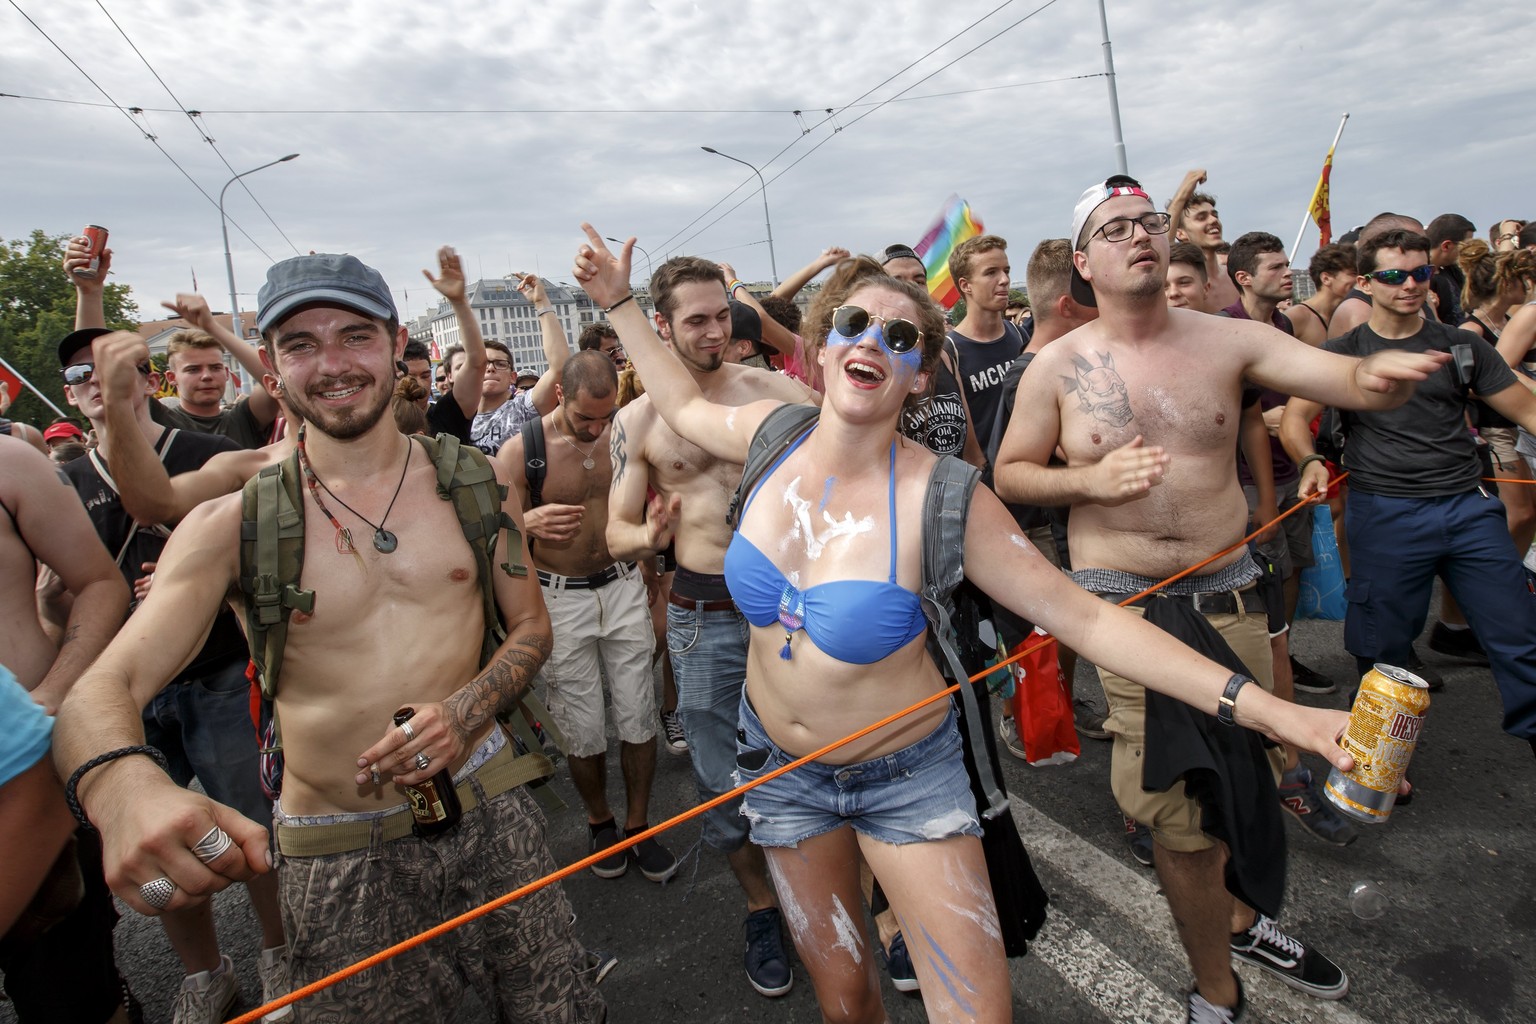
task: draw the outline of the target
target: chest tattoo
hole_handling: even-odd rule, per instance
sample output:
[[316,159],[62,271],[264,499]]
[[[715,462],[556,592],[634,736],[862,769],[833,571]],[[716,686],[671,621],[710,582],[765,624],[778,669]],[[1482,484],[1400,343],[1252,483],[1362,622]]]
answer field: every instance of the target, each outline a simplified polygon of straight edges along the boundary
[[1077,394],[1081,410],[1098,422],[1113,428],[1123,427],[1133,419],[1127,386],[1115,369],[1111,353],[1097,353],[1101,364],[1097,367],[1079,355],[1072,356],[1076,374],[1072,377],[1063,377],[1065,390]]

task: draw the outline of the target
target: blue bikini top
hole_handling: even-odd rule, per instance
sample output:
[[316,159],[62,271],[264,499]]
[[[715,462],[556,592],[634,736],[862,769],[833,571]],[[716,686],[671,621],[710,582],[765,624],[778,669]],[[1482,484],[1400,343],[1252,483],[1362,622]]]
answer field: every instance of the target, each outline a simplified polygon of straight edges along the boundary
[[[890,518],[890,570],[888,580],[837,580],[815,585],[803,592],[794,586],[763,552],[740,533],[739,522],[725,555],[724,571],[728,587],[739,610],[752,625],[767,627],[777,622],[785,628],[785,644],[779,656],[790,659],[790,643],[795,632],[802,628],[819,649],[840,661],[861,665],[874,664],[900,649],[925,632],[927,621],[917,594],[896,584],[895,441],[890,454],[889,512]],[[742,521],[761,486],[810,434],[809,430],[773,463],[750,494],[742,511]]]

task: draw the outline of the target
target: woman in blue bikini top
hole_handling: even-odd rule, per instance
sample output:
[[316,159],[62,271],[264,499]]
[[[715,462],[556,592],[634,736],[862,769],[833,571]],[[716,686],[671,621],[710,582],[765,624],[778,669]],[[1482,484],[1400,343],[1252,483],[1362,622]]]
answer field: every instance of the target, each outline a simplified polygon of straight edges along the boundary
[[[922,392],[944,339],[944,317],[922,289],[889,277],[865,257],[839,266],[806,317],[806,338],[826,339],[817,354],[826,389],[818,423],[773,465],[751,495],[725,557],[728,585],[751,629],[743,718],[750,713],[774,746],[791,757],[819,749],[942,690],[944,680],[923,643],[924,619],[914,591],[921,579],[922,501],[935,456],[896,434],[903,403]],[[858,826],[858,775],[872,766],[894,764],[948,723],[949,708],[937,701],[829,754],[815,766],[780,777],[816,791],[769,782],[773,800],[806,801],[806,814],[825,815],[827,794],[843,821],[765,850],[798,949],[829,1017],[853,1005],[880,1015],[868,938],[852,919],[860,899],[856,848],[872,867],[901,922],[931,1020],[1008,1021],[1012,1015],[1008,973],[980,841],[952,822],[975,820],[974,800],[927,821],[917,841],[887,842]],[[996,495],[978,486],[970,505],[962,557],[967,577],[1005,607],[1042,626],[1091,661],[1215,714],[1231,674],[1156,628],[1078,588],[1029,545]],[[616,258],[591,225],[582,225],[588,240],[577,252],[574,275],[610,319],[668,427],[721,460],[744,464],[754,434],[777,401],[730,408],[706,401],[688,370],[667,351],[630,295],[631,239]],[[1242,724],[1309,750],[1335,749],[1339,714],[1280,702],[1258,687],[1244,686],[1231,710]],[[727,304],[724,278],[688,284],[703,305]],[[924,795],[922,777],[907,777],[914,803]],[[783,826],[754,817],[753,790],[744,809],[754,825]]]

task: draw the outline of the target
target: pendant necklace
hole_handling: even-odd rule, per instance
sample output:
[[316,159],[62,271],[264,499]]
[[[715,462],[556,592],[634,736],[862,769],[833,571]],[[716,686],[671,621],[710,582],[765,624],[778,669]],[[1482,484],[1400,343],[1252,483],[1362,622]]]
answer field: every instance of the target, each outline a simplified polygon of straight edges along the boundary
[[556,431],[557,435],[575,450],[584,457],[582,465],[584,469],[589,471],[595,468],[595,462],[592,456],[598,442],[595,441],[592,446],[588,451],[584,452],[569,438],[557,429]]
[[314,471],[308,458],[305,446],[305,434],[306,426],[300,429],[297,447],[299,459],[309,490],[316,504],[337,531],[336,544],[339,553],[356,553],[350,529],[343,527],[319,496],[320,489],[363,522],[374,529],[373,545],[380,554],[389,554],[397,549],[398,539],[395,534],[385,529],[384,525],[401,490],[409,465],[414,444],[407,439],[407,454],[399,482],[384,515],[378,524],[373,523],[348,505],[326,486]]

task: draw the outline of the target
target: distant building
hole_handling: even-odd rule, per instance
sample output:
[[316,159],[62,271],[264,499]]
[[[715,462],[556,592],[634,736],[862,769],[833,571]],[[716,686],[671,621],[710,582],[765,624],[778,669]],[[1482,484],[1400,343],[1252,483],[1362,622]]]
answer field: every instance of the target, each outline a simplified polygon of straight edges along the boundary
[[[544,355],[540,326],[532,304],[517,290],[515,277],[478,280],[466,287],[466,296],[485,340],[501,342],[510,350],[517,370],[543,374],[549,367]],[[573,352],[582,329],[588,324],[606,318],[599,307],[579,288],[542,279],[545,290],[567,337],[568,344]],[[461,342],[460,324],[452,308],[445,300],[410,325],[410,334],[427,342],[435,360],[450,347]],[[649,316],[653,309],[646,289],[636,288],[636,301]]]

